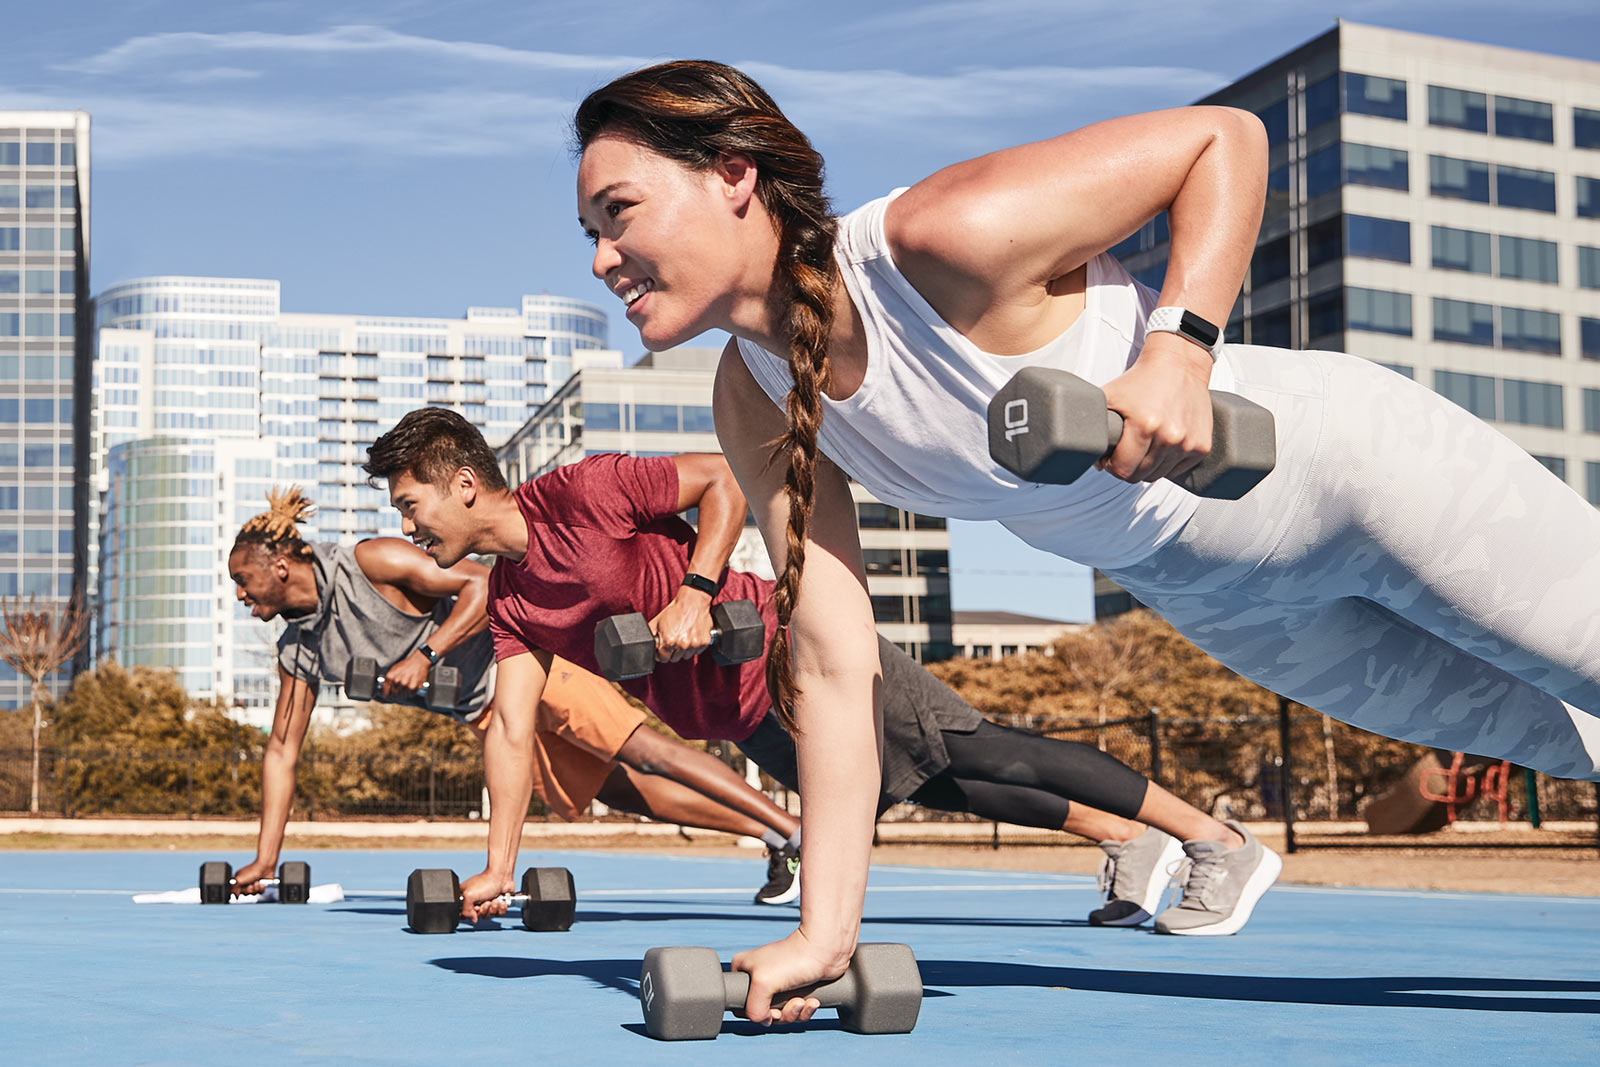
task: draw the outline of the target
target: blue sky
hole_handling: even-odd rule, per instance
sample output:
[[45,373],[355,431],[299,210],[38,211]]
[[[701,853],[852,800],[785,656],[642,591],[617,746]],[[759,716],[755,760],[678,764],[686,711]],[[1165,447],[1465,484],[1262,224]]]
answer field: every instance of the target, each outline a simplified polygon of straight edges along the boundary
[[[1258,3],[1041,0],[951,0],[935,3],[793,2],[598,4],[590,0],[416,2],[412,0],[60,3],[8,5],[0,108],[83,108],[93,115],[93,286],[148,274],[204,274],[279,278],[288,310],[458,317],[469,304],[514,304],[522,293],[547,291],[610,303],[588,272],[588,248],[576,224],[566,124],[581,95],[618,73],[664,58],[707,57],[734,63],[758,78],[825,154],[834,203],[844,211],[950,162],[1120,114],[1187,103],[1330,28],[1336,18],[1594,59],[1600,58],[1600,20],[1591,0],[1524,0],[1509,14],[1504,1],[1354,0],[1336,9],[1267,0]],[[1084,571],[1022,545],[996,527],[963,522],[952,529],[955,606],[1082,619],[1089,609]],[[635,334],[614,314],[612,343],[633,358],[640,349]]]

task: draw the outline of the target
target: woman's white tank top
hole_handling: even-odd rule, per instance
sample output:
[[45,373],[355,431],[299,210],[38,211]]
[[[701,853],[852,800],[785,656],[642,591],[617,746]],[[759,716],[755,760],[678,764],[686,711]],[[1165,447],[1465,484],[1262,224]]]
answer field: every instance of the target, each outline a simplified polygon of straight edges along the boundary
[[[886,503],[919,513],[969,520],[998,520],[1030,544],[1090,566],[1112,569],[1139,561],[1175,535],[1193,512],[1199,499],[1170,482],[1132,485],[1093,469],[1068,486],[1029,484],[993,462],[988,453],[987,404],[1014,373],[1033,364],[1065,369],[1100,387],[1126,370],[1142,350],[1145,323],[1158,295],[1133,280],[1109,253],[1088,262],[1085,311],[1065,332],[1035,352],[1000,357],[981,350],[945,321],[897,269],[886,240],[883,221],[886,207],[900,189],[841,218],[835,254],[846,288],[863,321],[869,357],[863,382],[852,396],[839,402],[826,397],[818,445],[833,462]],[[781,408],[793,382],[786,359],[742,339],[737,343],[747,366],[766,394]],[[1233,378],[1220,354],[1210,387],[1229,390]]]

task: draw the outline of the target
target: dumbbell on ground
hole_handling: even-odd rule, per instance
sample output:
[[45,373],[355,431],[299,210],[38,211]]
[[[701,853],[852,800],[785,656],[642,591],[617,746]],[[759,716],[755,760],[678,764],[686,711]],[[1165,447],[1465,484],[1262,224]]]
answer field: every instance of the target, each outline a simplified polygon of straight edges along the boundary
[[[991,400],[987,412],[990,458],[1006,469],[1031,482],[1069,485],[1115,448],[1122,435],[1123,417],[1107,408],[1104,394],[1097,386],[1063,370],[1031,366],[1018,372]],[[1275,424],[1271,411],[1237,395],[1212,390],[1213,448],[1197,467],[1172,480],[1197,495],[1220,499],[1237,500],[1269,474],[1276,462]]]
[[[502,894],[499,899],[520,907],[522,925],[532,931],[566,931],[573,923],[575,911],[575,883],[567,868],[529,868],[523,874],[520,894]],[[406,912],[409,926],[414,932],[422,934],[453,933],[461,919],[462,898],[458,876],[450,869],[415,869],[407,881]]]
[[[662,1040],[708,1039],[718,1036],[725,1012],[742,1010],[749,993],[749,974],[724,970],[714,949],[695,947],[657,947],[646,952],[641,970],[640,995],[647,1033]],[[924,991],[919,970],[910,946],[894,943],[860,943],[846,973],[839,978],[809,990],[775,994],[773,1004],[778,1005],[795,996],[815,997],[825,1007],[837,1008],[843,1028],[858,1034],[910,1033],[917,1020]]]
[[[609,617],[597,626],[595,638],[595,656],[604,676],[613,682],[650,675],[656,665],[656,642],[645,618],[640,612]],[[758,659],[765,651],[765,628],[759,611],[751,600],[734,600],[712,605],[712,653],[716,664],[726,666]]]
[[[307,904],[310,885],[309,864],[302,861],[286,861],[280,865],[277,879],[261,879],[262,887],[276,887],[279,903]],[[230,902],[234,882],[231,864],[219,861],[210,861],[200,865],[199,882],[202,904],[224,904]]]
[[[457,707],[460,689],[460,677],[458,668],[437,663],[429,670],[427,682],[417,692],[431,709],[452,710]],[[361,701],[383,699],[380,694],[385,678],[379,673],[376,660],[368,657],[353,657],[347,669],[345,691],[348,699]]]

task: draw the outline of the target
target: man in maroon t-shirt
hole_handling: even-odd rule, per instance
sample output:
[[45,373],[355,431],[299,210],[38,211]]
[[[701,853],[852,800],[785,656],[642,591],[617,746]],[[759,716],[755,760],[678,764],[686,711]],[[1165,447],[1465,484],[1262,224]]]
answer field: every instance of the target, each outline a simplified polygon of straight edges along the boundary
[[[507,490],[477,429],[455,412],[429,407],[411,412],[371,447],[366,473],[386,480],[405,532],[445,567],[473,553],[499,556],[490,576],[488,613],[498,661],[497,702],[510,722],[538,702],[552,654],[596,672],[594,628],[611,615],[640,611],[656,636],[658,665],[651,674],[622,684],[683,737],[733,739],[765,770],[793,789],[799,788],[795,746],[770,709],[761,660],[726,667],[698,654],[710,646],[712,601],[750,599],[760,608],[769,639],[776,625],[770,602],[773,582],[726,568],[748,507],[725,460],[717,454],[638,458],[615,454],[594,455]],[[1107,905],[1090,916],[1099,925],[1134,925],[1152,916],[1180,850],[1177,839],[1220,849],[1249,847],[1242,826],[1220,824],[1091,746],[1050,739],[992,724],[895,646],[878,638],[884,725],[880,809],[900,799],[1010,822],[1080,833],[1100,841],[1115,869]],[[521,811],[511,793],[503,803],[491,777],[491,813]],[[677,514],[692,507],[699,510],[699,534]],[[1211,922],[1243,925],[1244,914],[1220,913]],[[1187,920],[1205,902],[1185,896]]]

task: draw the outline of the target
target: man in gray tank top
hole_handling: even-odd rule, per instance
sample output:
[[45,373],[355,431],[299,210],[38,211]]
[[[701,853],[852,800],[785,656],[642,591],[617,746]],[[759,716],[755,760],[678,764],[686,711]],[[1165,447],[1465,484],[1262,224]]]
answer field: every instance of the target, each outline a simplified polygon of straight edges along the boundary
[[[373,538],[351,547],[301,541],[296,525],[311,513],[310,501],[293,489],[269,494],[270,509],[244,523],[227,561],[238,599],[264,622],[280,616],[288,623],[278,643],[279,692],[262,768],[262,814],[256,858],[234,874],[234,893],[254,893],[277,866],[292,801],[297,761],[321,683],[344,684],[353,659],[371,658],[386,679],[376,699],[433,710],[471,728],[488,750],[504,742],[492,728],[494,662],[486,612],[488,568],[468,559],[442,569],[429,552],[398,538]],[[540,796],[563,818],[572,819],[593,800],[662,821],[761,838],[773,851],[766,884],[756,896],[757,903],[784,904],[798,894],[798,823],[715,758],[641,727],[644,721],[609,684],[572,667],[576,677],[547,715],[560,736],[539,738],[552,753],[548,776],[537,784]],[[434,708],[417,694],[435,663],[458,668],[460,687],[454,707]],[[506,845],[490,840],[491,857]]]

